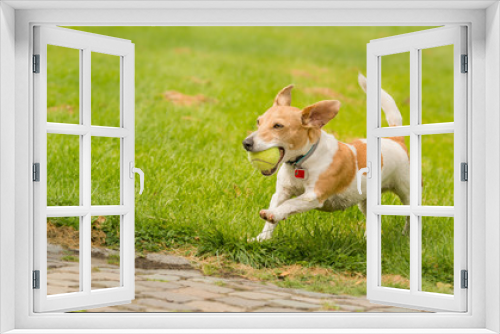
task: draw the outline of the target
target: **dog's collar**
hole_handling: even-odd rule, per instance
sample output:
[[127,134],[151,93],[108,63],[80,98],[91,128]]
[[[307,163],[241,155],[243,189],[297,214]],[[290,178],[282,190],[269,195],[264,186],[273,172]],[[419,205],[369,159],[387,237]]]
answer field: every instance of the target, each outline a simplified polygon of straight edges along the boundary
[[287,161],[286,163],[293,165],[296,168],[300,169],[302,164],[303,163],[313,154],[319,144],[320,140],[319,138],[318,140],[310,149],[305,155],[302,155],[298,157],[293,161]]

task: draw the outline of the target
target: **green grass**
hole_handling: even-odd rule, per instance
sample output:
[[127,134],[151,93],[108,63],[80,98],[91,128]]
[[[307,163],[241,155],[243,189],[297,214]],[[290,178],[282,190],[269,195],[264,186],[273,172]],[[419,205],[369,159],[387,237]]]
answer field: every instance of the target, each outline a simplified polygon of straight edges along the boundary
[[120,263],[120,257],[119,255],[111,254],[113,255],[109,255],[108,259],[107,257],[107,262],[108,264],[112,264],[119,265]]
[[[260,209],[267,208],[275,187],[276,176],[265,178],[250,166],[240,142],[255,128],[255,119],[271,106],[273,98],[280,89],[291,83],[295,84],[292,105],[302,108],[323,99],[335,98],[343,102],[339,115],[324,128],[343,142],[366,136],[366,97],[357,84],[357,71],[366,72],[366,44],[373,39],[419,30],[411,27],[85,27],[80,30],[133,40],[136,48],[136,165],[145,172],[145,192],[136,196],[136,248],[138,252],[153,251],[194,244],[198,256],[224,254],[231,260],[258,268],[297,264],[332,268],[336,270],[366,273],[366,249],[364,217],[356,207],[332,214],[313,211],[291,217],[279,225],[272,240],[261,243],[247,243],[247,238],[256,236],[262,230],[263,222],[258,215]],[[49,121],[78,123],[78,52],[57,47],[49,47]],[[49,135],[48,205],[78,205],[78,138],[67,140],[68,136]],[[424,51],[423,72],[424,92],[423,106],[425,122],[450,121],[453,115],[450,103],[442,102],[450,99],[449,85],[453,78],[449,60],[451,47]],[[422,150],[424,181],[423,200],[427,205],[452,204],[452,171],[448,162],[453,159],[449,136],[426,136]],[[427,218],[425,226],[426,241],[423,253],[424,280],[437,289],[452,282],[453,252],[453,230],[439,218]],[[92,204],[117,204],[119,200],[119,173],[116,168],[120,153],[118,140],[92,137]],[[117,109],[116,56],[92,57],[92,124],[117,126]],[[409,123],[409,58],[403,54],[383,59],[383,86],[395,99],[401,109],[405,123]],[[403,259],[408,237],[401,234],[401,224],[388,218],[389,223],[381,238],[389,255],[383,259],[384,272],[408,277],[408,259]],[[163,92],[173,90],[189,95],[203,94],[212,100],[198,105],[181,106],[165,100]],[[106,245],[117,246],[117,220],[108,219],[104,227],[107,236]],[[384,203],[400,204],[396,196],[385,194]],[[316,87],[331,89],[334,96],[322,94]]]
[[75,256],[66,255],[66,256],[61,257],[62,262],[63,261],[70,262],[79,262],[79,258]]

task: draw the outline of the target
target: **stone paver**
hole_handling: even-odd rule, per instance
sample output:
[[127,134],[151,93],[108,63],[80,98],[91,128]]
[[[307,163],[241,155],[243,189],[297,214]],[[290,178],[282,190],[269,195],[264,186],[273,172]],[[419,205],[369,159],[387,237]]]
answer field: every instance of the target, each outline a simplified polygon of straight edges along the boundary
[[169,302],[152,298],[148,298],[144,299],[140,299],[136,302],[147,307],[146,308],[146,313],[149,308],[153,308],[157,310],[174,311],[198,311],[199,309],[186,304],[177,303]]
[[363,310],[363,308],[359,306],[346,304],[334,304],[339,307],[339,310],[337,311],[346,312],[359,312]]
[[148,291],[161,291],[167,289],[177,289],[181,287],[180,285],[174,282],[149,281],[140,281],[135,283],[136,291],[136,292],[140,293]]
[[203,312],[243,312],[246,310],[243,308],[229,305],[221,302],[205,301],[193,301],[186,304],[189,306],[199,309]]
[[224,295],[207,291],[197,288],[188,287],[179,289],[175,290],[172,290],[174,293],[187,296],[192,296],[197,298],[198,299],[207,299],[207,300],[220,298],[224,296]]
[[292,308],[303,309],[309,310],[318,308],[318,304],[312,304],[298,301],[294,300],[280,299],[276,299],[278,300],[272,300],[272,304],[274,304],[280,306]]
[[139,298],[153,298],[159,300],[164,300],[170,302],[177,302],[181,303],[195,300],[204,299],[204,296],[198,296],[195,294],[187,294],[182,291],[179,293],[175,292],[180,290],[175,290],[171,291],[155,291],[142,293]]
[[311,298],[305,297],[293,295],[290,297],[294,300],[300,301],[308,303],[317,304],[322,304],[326,302],[328,300],[322,299]]
[[179,276],[170,275],[156,274],[154,275],[145,275],[144,278],[148,281],[160,281],[169,282],[181,280]]
[[158,274],[170,275],[174,275],[179,276],[186,278],[197,277],[203,277],[203,274],[200,272],[196,270],[168,270],[162,269],[164,270],[157,270]]
[[256,309],[254,312],[276,313],[280,313],[299,312],[303,312],[302,310],[290,308],[269,307],[268,307],[263,307],[265,308]]
[[239,292],[231,293],[230,295],[249,299],[258,300],[264,300],[277,299],[281,298],[279,296],[266,293],[255,292],[251,291],[245,291],[243,292]]
[[204,290],[209,292],[226,294],[227,293],[233,292],[236,290],[229,288],[220,286],[212,284],[208,284],[194,281],[195,282],[186,280],[185,281],[181,281],[178,283],[184,286],[187,286]]
[[[278,287],[268,282],[258,282],[240,278],[226,278],[206,276],[192,267],[186,259],[164,254],[149,254],[136,262],[136,295],[131,304],[102,307],[85,311],[88,312],[261,312],[272,313],[295,312],[416,312],[412,310],[370,303],[366,298],[313,292],[302,290]],[[79,291],[79,264],[61,260],[65,256],[73,253],[77,257],[79,253],[69,250],[63,250],[60,246],[48,245],[47,263],[48,293],[53,294]],[[102,289],[119,286],[120,270],[119,266],[107,263],[107,256],[115,254],[116,251],[92,249],[92,289]]]
[[246,309],[250,309],[252,308],[264,306],[268,304],[268,301],[253,300],[236,297],[223,297],[225,298],[218,299],[218,301],[231,305],[245,308]]

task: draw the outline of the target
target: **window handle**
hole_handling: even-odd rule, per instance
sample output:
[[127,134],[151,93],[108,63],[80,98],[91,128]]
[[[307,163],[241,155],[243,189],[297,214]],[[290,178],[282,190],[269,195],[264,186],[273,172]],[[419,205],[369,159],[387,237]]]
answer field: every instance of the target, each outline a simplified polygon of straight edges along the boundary
[[367,162],[367,167],[359,169],[357,172],[356,176],[357,178],[357,188],[360,195],[362,194],[361,184],[362,180],[362,176],[366,171],[368,179],[369,178],[371,178],[371,162]]
[[134,167],[134,162],[130,162],[129,165],[129,177],[132,179],[134,179],[135,173],[139,174],[140,178],[140,190],[139,194],[142,194],[144,189],[144,172],[139,168]]

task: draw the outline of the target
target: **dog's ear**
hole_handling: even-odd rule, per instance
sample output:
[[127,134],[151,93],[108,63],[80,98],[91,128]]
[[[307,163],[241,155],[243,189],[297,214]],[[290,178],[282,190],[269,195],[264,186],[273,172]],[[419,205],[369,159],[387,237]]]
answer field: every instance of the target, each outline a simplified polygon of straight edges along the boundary
[[326,101],[321,101],[309,106],[302,110],[302,123],[305,125],[321,128],[325,125],[332,119],[336,116],[340,108],[341,103],[336,100],[324,100]]
[[281,90],[277,95],[274,101],[273,106],[290,106],[291,104],[291,91],[294,86],[293,85],[289,85]]

